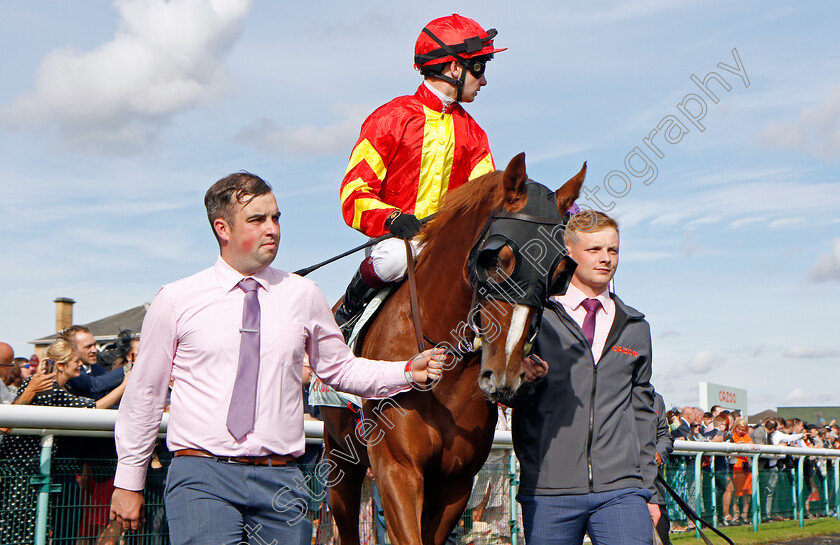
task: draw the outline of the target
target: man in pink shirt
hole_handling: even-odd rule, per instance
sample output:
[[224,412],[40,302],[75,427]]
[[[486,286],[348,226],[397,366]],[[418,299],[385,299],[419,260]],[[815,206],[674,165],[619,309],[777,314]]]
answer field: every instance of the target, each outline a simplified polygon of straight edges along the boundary
[[[208,217],[220,247],[220,256],[212,267],[161,288],[150,307],[143,324],[139,354],[118,413],[115,436],[119,456],[110,518],[121,521],[124,529],[138,529],[143,521],[143,487],[170,382],[172,386],[167,445],[175,453],[167,478],[166,503],[171,543],[178,544],[309,543],[311,527],[305,516],[307,488],[294,460],[305,451],[300,377],[305,356],[320,379],[338,389],[367,397],[385,397],[440,376],[442,353],[427,351],[407,362],[380,362],[355,357],[344,343],[325,298],[313,282],[269,266],[276,256],[280,236],[278,207],[269,185],[257,176],[242,171],[214,183],[205,196]],[[280,490],[287,492],[281,502],[276,496]]]

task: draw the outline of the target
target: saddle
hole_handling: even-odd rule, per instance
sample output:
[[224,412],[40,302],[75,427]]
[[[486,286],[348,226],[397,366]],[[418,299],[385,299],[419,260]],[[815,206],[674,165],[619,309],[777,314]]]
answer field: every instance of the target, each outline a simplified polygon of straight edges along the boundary
[[[369,326],[383,304],[399,284],[391,284],[379,292],[367,305],[359,316],[345,325],[353,327],[347,343],[353,353],[360,356],[364,336]],[[361,407],[363,401],[359,396],[338,391],[326,384],[316,377],[310,384],[309,391],[309,404],[315,406],[324,406],[348,408]]]

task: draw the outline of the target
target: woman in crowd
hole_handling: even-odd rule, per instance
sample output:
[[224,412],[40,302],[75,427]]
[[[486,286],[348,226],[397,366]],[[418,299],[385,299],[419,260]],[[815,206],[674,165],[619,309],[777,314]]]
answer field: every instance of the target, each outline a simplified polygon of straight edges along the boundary
[[[724,523],[737,523],[739,520],[745,524],[749,523],[750,504],[752,491],[752,474],[748,456],[737,456],[733,467],[732,478],[728,485],[723,497]],[[730,442],[744,444],[752,444],[753,442],[749,434],[749,428],[746,419],[740,418],[734,422]],[[730,503],[734,492],[735,501],[732,507],[732,515],[729,514]]]
[[[0,444],[0,459],[17,461],[17,466],[21,469],[19,477],[10,480],[3,489],[2,500],[3,507],[0,516],[0,543],[30,543],[34,541],[35,518],[35,502],[38,488],[29,485],[30,476],[38,473],[38,463],[41,449],[39,436],[9,435]],[[15,403],[59,407],[109,408],[119,401],[125,388],[126,381],[98,401],[76,395],[67,382],[81,373],[81,363],[75,346],[61,338],[49,346],[36,374],[22,383]],[[58,515],[55,522],[54,544],[64,542],[61,537],[69,539],[66,543],[75,543],[78,520],[57,520],[65,517]],[[55,372],[55,377],[50,390],[36,392],[28,387],[37,374],[45,375]],[[64,437],[56,439],[52,457],[73,457],[73,441],[63,442]],[[74,510],[58,509],[59,514],[71,515]],[[73,487],[74,479],[60,483],[66,487]],[[68,497],[68,490],[64,490],[61,496]]]

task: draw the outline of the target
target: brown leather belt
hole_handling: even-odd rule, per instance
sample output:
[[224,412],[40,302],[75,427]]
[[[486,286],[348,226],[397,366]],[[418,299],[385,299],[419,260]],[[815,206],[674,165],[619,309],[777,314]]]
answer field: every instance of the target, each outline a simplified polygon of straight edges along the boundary
[[207,451],[198,449],[181,449],[174,452],[174,457],[179,457],[186,456],[212,458],[218,461],[229,463],[238,464],[260,466],[282,466],[295,461],[295,457],[291,455],[279,455],[275,454],[260,456],[217,456]]

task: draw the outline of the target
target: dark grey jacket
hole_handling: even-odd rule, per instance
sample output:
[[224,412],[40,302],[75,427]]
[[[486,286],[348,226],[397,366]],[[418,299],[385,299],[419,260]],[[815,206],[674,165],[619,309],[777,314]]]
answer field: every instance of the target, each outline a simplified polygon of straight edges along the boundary
[[512,428],[514,447],[521,466],[520,491],[523,495],[552,495],[602,492],[634,487],[654,491],[653,474],[647,470],[643,476],[640,437],[646,437],[653,443],[656,415],[653,408],[654,390],[650,383],[651,371],[651,342],[649,325],[642,314],[625,304],[613,294],[616,313],[602,356],[597,366],[581,329],[559,304],[551,301],[546,307],[533,352],[548,362],[549,368],[545,378],[533,384],[525,385],[512,404],[514,408]]

